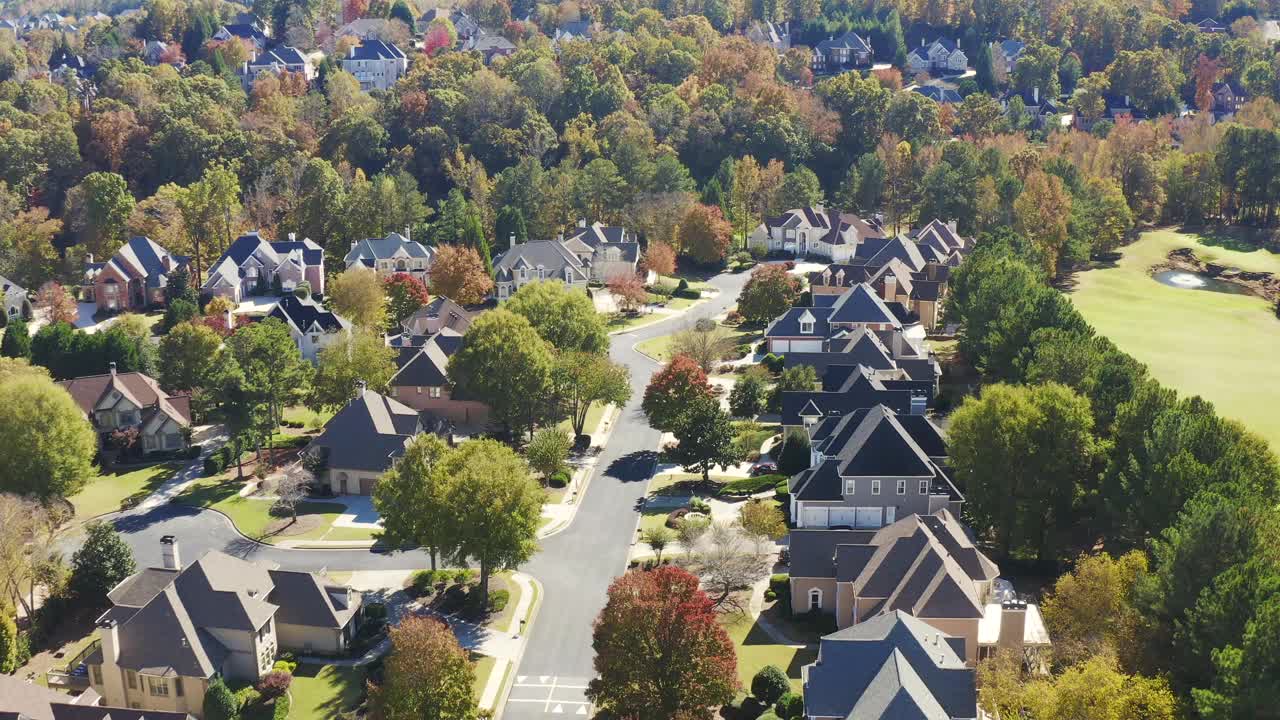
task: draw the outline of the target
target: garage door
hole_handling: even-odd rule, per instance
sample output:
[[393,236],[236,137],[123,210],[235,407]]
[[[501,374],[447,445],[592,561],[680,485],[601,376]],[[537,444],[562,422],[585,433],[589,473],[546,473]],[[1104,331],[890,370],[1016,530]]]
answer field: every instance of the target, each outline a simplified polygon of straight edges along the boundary
[[881,526],[881,513],[882,509],[878,507],[861,507],[856,509],[855,526],[861,528],[877,528]]
[[784,353],[790,351],[790,341],[786,340],[772,340],[770,346],[772,353]]
[[828,526],[827,508],[822,507],[816,508],[805,508],[803,516],[804,520],[804,527],[813,528],[820,528]]
[[373,491],[374,486],[377,482],[377,478],[360,478],[360,492],[364,495],[371,495]]
[[790,352],[797,352],[818,353],[822,352],[822,340],[794,340],[790,342],[791,348]]
[[856,515],[855,508],[830,508],[829,522],[831,527],[845,526],[846,527],[854,527],[856,523]]

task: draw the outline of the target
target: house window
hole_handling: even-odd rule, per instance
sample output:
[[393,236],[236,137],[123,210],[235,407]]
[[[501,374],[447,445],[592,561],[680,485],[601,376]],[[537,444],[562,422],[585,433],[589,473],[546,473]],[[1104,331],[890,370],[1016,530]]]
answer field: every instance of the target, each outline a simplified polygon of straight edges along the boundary
[[929,492],[929,486],[930,484],[928,480],[922,480],[919,484],[919,493],[922,495],[927,495]]
[[319,341],[319,336],[314,334],[310,336],[310,340],[313,345],[318,343]]
[[415,386],[416,394],[422,394],[422,387],[420,386]]
[[818,588],[812,588],[809,592],[809,610],[820,610],[822,603],[822,590]]
[[441,397],[441,387],[431,387],[429,395],[432,398],[437,398],[437,399]]
[[181,697],[184,695],[183,683],[181,678],[174,678],[174,691],[176,696]]
[[126,677],[127,687],[130,689],[138,689],[137,675],[135,671],[131,670],[126,670]]
[[872,495],[879,495],[881,491],[881,480],[872,480]]
[[898,480],[896,484],[896,490],[898,495],[906,495],[906,480]]
[[101,669],[101,665],[92,665],[90,667],[92,679],[92,683],[99,686],[103,685]]
[[852,479],[845,479],[844,495],[854,495],[856,488],[856,481]]
[[800,330],[802,334],[812,334],[814,330],[814,323],[811,321],[807,322],[803,321],[800,324]]
[[155,437],[148,435],[143,437],[144,450],[152,450],[156,449]]
[[148,690],[150,695],[154,697],[169,697],[169,687],[166,679],[155,677],[147,677]]

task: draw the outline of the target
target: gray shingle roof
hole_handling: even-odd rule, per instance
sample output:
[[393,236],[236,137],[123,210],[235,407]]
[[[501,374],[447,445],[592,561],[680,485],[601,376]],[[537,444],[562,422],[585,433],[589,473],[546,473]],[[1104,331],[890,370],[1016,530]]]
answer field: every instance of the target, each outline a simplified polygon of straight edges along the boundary
[[386,470],[395,458],[402,454],[408,441],[422,430],[418,412],[391,398],[367,390],[346,404],[325,426],[324,432],[312,442],[311,447],[327,450],[331,467],[378,472]]
[[529,270],[532,278],[536,279],[536,269],[541,266],[548,274],[549,279],[564,280],[566,268],[575,279],[586,280],[588,276],[586,269],[582,262],[565,247],[563,243],[557,240],[549,240],[521,243],[507,250],[494,261],[494,270],[496,278],[501,281],[511,281],[515,276],[515,272],[522,267]]
[[375,260],[388,260],[396,257],[402,250],[405,257],[414,258],[424,258],[429,261],[434,255],[434,249],[425,247],[420,243],[407,239],[398,233],[393,232],[382,238],[369,238],[357,242],[344,258],[344,262],[348,268],[358,262],[372,267]]
[[320,574],[273,569],[268,572],[274,585],[271,597],[280,599],[279,608],[275,616],[277,623],[336,629],[344,628],[361,605],[360,595],[334,583]]

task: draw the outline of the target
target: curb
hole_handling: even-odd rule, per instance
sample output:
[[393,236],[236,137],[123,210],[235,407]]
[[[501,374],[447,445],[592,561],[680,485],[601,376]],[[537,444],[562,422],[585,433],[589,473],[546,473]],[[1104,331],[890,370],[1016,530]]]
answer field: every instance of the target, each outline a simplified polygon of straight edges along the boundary
[[[504,675],[503,686],[499,689],[494,705],[491,709],[493,720],[500,720],[504,712],[509,694],[514,684],[517,670],[522,661],[528,645],[528,636],[527,631],[521,638],[520,648],[516,657],[508,662],[510,666]],[[536,594],[536,598],[530,608],[525,628],[532,628],[539,614],[545,597],[545,590],[539,580],[534,576],[521,573],[527,577]]]
[[[577,499],[572,505],[573,509],[565,521],[543,532],[539,533],[536,539],[540,540],[554,536],[568,529],[575,519],[593,479],[598,462],[595,463],[586,468],[587,472],[582,485],[577,491]],[[624,408],[611,404],[612,410],[608,420],[609,430],[605,435],[600,446],[602,450],[608,443],[616,427],[616,423]]]

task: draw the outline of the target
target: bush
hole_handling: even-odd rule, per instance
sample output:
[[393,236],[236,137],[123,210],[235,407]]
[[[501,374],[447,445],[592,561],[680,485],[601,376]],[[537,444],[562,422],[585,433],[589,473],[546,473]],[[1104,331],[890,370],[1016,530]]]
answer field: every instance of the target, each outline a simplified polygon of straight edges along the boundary
[[787,692],[778,700],[773,711],[784,720],[797,720],[803,717],[804,711],[803,697],[799,694],[792,692]]
[[460,585],[463,585],[475,579],[476,574],[474,571],[467,569],[456,570],[453,576],[454,582]]
[[288,690],[292,681],[292,674],[279,670],[272,670],[260,678],[256,685],[257,689],[264,698],[271,699],[277,698],[285,694]]
[[752,259],[758,261],[764,259],[767,253],[765,246],[760,244],[750,244],[747,251]]
[[241,688],[234,693],[234,699],[239,709],[244,709],[257,704],[261,699],[261,693],[252,686],[246,686]]
[[758,672],[752,679],[751,688],[752,695],[758,700],[767,705],[771,705],[778,701],[783,695],[790,691],[790,683],[784,672],[774,665],[767,665]]
[[[417,596],[428,595],[434,592],[436,583],[436,575],[435,571],[427,570],[420,570],[413,573],[410,580],[410,587],[413,594]],[[366,607],[366,617],[373,617],[368,614],[370,608]]]
[[510,598],[510,593],[506,590],[497,590],[489,593],[488,601],[488,605],[490,612],[499,613],[503,611],[509,602]]
[[706,500],[698,497],[695,497],[690,499],[690,511],[709,515],[711,511],[710,503]]
[[666,526],[673,529],[677,529],[684,518],[689,513],[689,509],[685,508],[677,508],[669,513],[665,522]]
[[676,292],[688,290],[689,286],[687,279],[681,278],[678,283],[676,288]]
[[782,720],[771,710],[766,710],[765,712],[758,716],[757,720]]
[[784,369],[785,359],[772,353],[768,353],[764,357],[761,362],[764,367],[772,373],[776,375]]
[[291,707],[291,699],[289,695],[284,695],[277,698],[274,703],[272,716],[272,720],[285,720],[289,715]]
[[366,619],[375,620],[386,619],[388,612],[385,604],[380,602],[371,602],[364,606],[364,615]]
[[209,684],[206,690],[203,701],[203,715],[205,720],[235,720],[238,716],[241,705],[237,701],[237,697],[233,695],[223,680],[219,677],[215,677]]
[[765,601],[775,601],[777,597],[776,592],[770,589],[765,591],[764,596]]
[[186,449],[185,454],[188,459],[195,459],[200,456],[202,449],[199,445],[191,445]]
[[215,451],[205,458],[203,465],[203,471],[205,476],[212,476],[221,473],[225,467],[221,454]]
[[548,486],[552,488],[563,488],[568,485],[570,478],[569,473],[563,470],[559,470],[553,474],[548,479]]
[[273,664],[272,671],[279,671],[291,674],[297,669],[297,663],[283,659],[279,659]]

